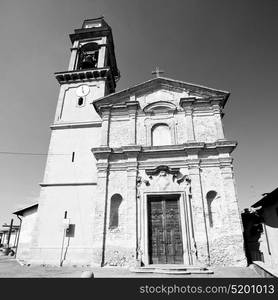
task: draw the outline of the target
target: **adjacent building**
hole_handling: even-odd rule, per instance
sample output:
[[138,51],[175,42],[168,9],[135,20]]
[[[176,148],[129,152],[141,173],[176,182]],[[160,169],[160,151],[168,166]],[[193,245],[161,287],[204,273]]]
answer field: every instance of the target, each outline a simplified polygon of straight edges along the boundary
[[33,203],[33,204],[25,206],[21,208],[14,212],[13,212],[17,217],[20,221],[18,237],[18,241],[16,247],[16,257],[27,257],[32,255],[32,253],[30,253],[32,245],[33,239],[36,238],[35,225],[36,225],[37,217],[38,203]]
[[267,265],[278,269],[278,188],[264,195],[264,197],[251,206],[251,210],[246,209],[243,215],[244,233],[248,262],[251,263],[254,261],[262,261]]

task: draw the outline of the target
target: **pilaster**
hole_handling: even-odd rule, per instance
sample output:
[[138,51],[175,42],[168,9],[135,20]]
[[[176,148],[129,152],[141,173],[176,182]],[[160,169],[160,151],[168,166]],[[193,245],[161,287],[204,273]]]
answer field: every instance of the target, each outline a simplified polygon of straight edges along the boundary
[[135,102],[135,96],[131,96],[130,98],[130,102],[127,102],[126,105],[128,110],[129,118],[129,144],[132,145],[136,145],[137,141],[136,136],[137,135],[136,130],[137,112],[138,106],[139,108],[139,104],[136,100]]
[[98,60],[98,64],[97,67],[100,68],[101,68],[107,65],[106,62],[107,57],[106,52],[107,47],[106,45],[107,41],[107,37],[103,37],[102,40],[103,45],[100,45]]
[[135,259],[137,255],[136,251],[137,249],[138,231],[138,212],[137,205],[138,207],[137,200],[137,181],[138,163],[137,159],[138,155],[138,151],[126,151],[127,159],[127,191],[128,211],[128,218],[129,230],[131,234],[132,238],[132,243],[134,246],[134,257]]
[[75,69],[76,60],[78,51],[78,45],[79,41],[74,41],[73,46],[71,49],[71,53],[68,69],[68,71],[71,71]]
[[93,263],[100,266],[104,263],[105,259],[106,230],[107,222],[107,199],[109,175],[109,157],[111,152],[111,148],[102,147],[100,148],[93,148],[92,151],[97,160],[97,188],[95,198],[95,206],[94,231],[93,235],[94,237]]
[[185,114],[185,119],[187,134],[187,138],[188,142],[193,141],[195,141],[195,136],[193,120],[193,107],[192,107],[196,99],[194,98],[183,98],[180,100],[180,104],[184,110]]
[[102,117],[102,121],[101,138],[101,146],[105,146],[103,147],[109,146],[110,125],[111,117],[111,105],[104,105],[99,108]]
[[215,99],[211,101],[213,113],[214,114],[215,124],[216,129],[217,139],[223,139],[225,138],[224,133],[222,121],[222,109],[221,109],[219,104],[219,100]]
[[196,244],[196,254],[197,260],[201,263],[210,263],[209,243],[205,211],[204,199],[202,181],[200,171],[200,160],[198,159],[198,155],[196,151],[188,154],[188,159],[187,163],[188,167],[189,177],[191,181],[192,199],[191,198],[192,211],[193,227]]
[[239,212],[238,203],[236,197],[235,184],[234,179],[234,175],[232,163],[232,158],[220,158],[220,168],[221,174],[223,181],[225,200],[225,205],[227,209],[227,215],[230,226],[231,232],[233,232],[236,234],[241,234],[242,230],[241,225],[240,213]]
[[240,266],[246,266],[246,258],[244,250],[243,232],[241,216],[239,210],[236,194],[235,187],[234,176],[231,158],[220,158],[220,165],[221,175],[223,179],[224,192],[225,198],[225,205],[227,208],[227,220],[229,224],[228,229],[228,233],[226,238],[232,246],[230,249],[225,249],[225,251],[233,253],[233,265]]

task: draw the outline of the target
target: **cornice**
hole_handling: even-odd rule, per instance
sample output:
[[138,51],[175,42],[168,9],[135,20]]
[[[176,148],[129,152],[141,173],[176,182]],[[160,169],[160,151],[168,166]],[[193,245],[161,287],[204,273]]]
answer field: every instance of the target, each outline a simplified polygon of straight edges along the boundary
[[211,143],[199,142],[192,142],[181,144],[175,145],[155,146],[151,146],[145,147],[137,145],[131,145],[122,147],[112,148],[108,147],[104,147],[92,148],[92,151],[96,157],[107,157],[114,154],[127,154],[132,153],[148,155],[149,154],[156,154],[163,153],[168,155],[171,154],[178,154],[190,156],[194,155],[198,155],[202,152],[205,152],[207,150],[216,150],[218,154],[224,153],[229,154],[234,150],[237,144],[238,143],[235,141],[220,140]]
[[144,82],[136,85],[127,89],[110,94],[98,99],[94,103],[95,106],[99,106],[101,102],[102,103],[110,103],[115,101],[119,101],[124,98],[129,98],[131,94],[137,96],[148,91],[152,92],[155,89],[163,88],[165,86],[171,90],[175,90],[176,89],[189,92],[191,96],[188,98],[195,98],[199,101],[209,102],[213,100],[217,101],[221,101],[221,105],[224,107],[226,103],[230,93],[225,91],[218,90],[211,88],[203,86],[171,79],[170,78],[158,77]]
[[105,80],[107,79],[113,92],[115,89],[116,84],[114,78],[111,73],[111,71],[109,67],[105,67],[107,68],[98,68],[82,70],[64,71],[54,73],[55,77],[59,83],[59,84],[72,83],[78,82],[86,80]]
[[189,168],[187,169],[196,168],[204,168],[218,167],[216,168],[231,167],[232,165],[232,159],[225,161],[225,165],[223,165],[223,161],[219,158],[200,159],[198,158],[194,159],[190,158],[186,158],[182,155],[179,159],[173,160],[162,159],[161,161],[152,160],[144,161],[146,160],[140,161],[140,156],[136,163],[129,164],[128,160],[124,161],[109,161],[109,169],[112,171],[123,171],[127,170],[131,165],[134,170],[136,169],[141,170],[150,169],[152,170],[161,166],[162,165],[168,166],[174,170],[178,168]]
[[82,128],[99,127],[103,126],[101,121],[90,121],[92,122],[87,122],[69,123],[59,123],[53,124],[49,127],[53,130],[62,129],[67,129]]

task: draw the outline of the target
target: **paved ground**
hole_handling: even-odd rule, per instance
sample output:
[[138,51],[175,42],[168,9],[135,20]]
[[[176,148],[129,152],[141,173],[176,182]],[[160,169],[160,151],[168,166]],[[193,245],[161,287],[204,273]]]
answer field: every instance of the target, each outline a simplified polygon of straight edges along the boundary
[[101,268],[79,267],[75,267],[65,266],[61,267],[47,266],[21,266],[17,261],[17,260],[9,256],[0,255],[0,278],[31,278],[35,277],[48,278],[60,277],[61,278],[80,278],[84,271],[93,271],[95,278],[144,278],[158,277],[161,278],[206,278],[241,277],[250,277],[248,278],[261,277],[252,268],[226,267],[213,269],[214,274],[200,275],[201,274],[189,275],[182,275],[150,274],[133,273],[126,269],[122,268],[117,268],[107,267]]

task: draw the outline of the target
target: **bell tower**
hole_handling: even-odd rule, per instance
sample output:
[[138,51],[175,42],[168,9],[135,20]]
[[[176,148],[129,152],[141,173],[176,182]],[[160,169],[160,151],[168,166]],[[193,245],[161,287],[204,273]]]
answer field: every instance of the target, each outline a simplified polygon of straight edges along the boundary
[[[92,104],[95,100],[115,92],[116,84],[119,77],[115,56],[112,30],[102,17],[101,18],[85,20],[81,28],[76,30],[69,36],[72,44],[68,70],[55,73],[56,78],[60,85],[60,89],[54,121],[51,127],[51,136],[44,176],[41,186],[38,213],[38,231],[34,235],[32,261],[46,261],[57,264],[61,264],[64,257],[69,261],[91,260],[92,254],[92,234],[94,218],[94,205],[97,182],[97,171],[95,159],[91,152],[91,147],[99,147],[101,143],[102,120]],[[67,240],[63,225],[65,214],[75,228],[74,233],[70,238],[70,246],[65,252],[61,252],[67,245],[60,245],[63,235]],[[48,221],[51,215],[51,222]]]
[[74,33],[70,34],[70,38],[72,45],[68,71],[56,72],[55,76],[61,86],[54,124],[59,123],[85,122],[92,121],[98,118],[91,103],[95,100],[114,92],[116,87],[116,83],[119,78],[119,73],[116,62],[112,32],[111,28],[105,21],[103,17],[99,18],[89,19],[83,22],[82,28],[74,30]]

